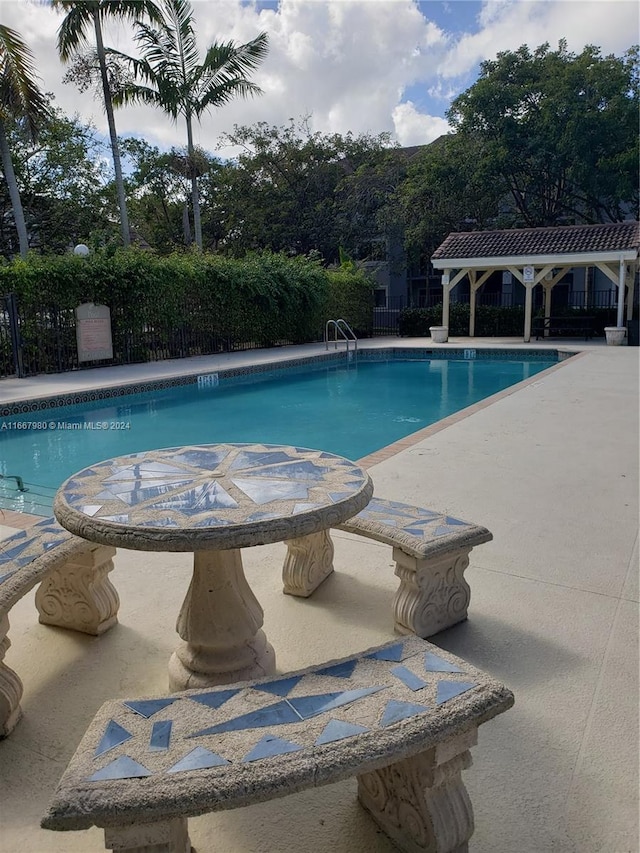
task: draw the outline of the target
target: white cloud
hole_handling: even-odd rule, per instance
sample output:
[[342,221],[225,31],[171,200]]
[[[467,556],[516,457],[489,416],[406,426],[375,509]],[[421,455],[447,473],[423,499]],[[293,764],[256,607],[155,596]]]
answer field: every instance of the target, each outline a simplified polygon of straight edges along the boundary
[[[245,101],[239,99],[203,117],[202,125],[195,129],[197,143],[213,152],[221,135],[235,125],[265,121],[271,124],[286,124],[290,119],[312,114],[311,128],[325,132],[391,132],[401,144],[411,144],[437,136],[447,129],[441,117],[448,106],[448,99],[473,83],[473,72],[480,60],[494,57],[499,50],[514,49],[526,41],[532,48],[547,40],[554,46],[560,37],[567,37],[570,50],[580,51],[586,42],[601,45],[604,53],[622,53],[637,36],[637,5],[625,0],[579,0],[489,0],[475,3],[477,31],[454,37],[430,20],[430,3],[419,5],[413,0],[281,0],[277,9],[256,10],[255,5],[234,0],[195,0],[193,6],[201,50],[213,41],[247,42],[263,30],[269,32],[269,55],[253,79],[263,90],[263,96]],[[61,82],[65,70],[56,53],[56,32],[63,17],[38,0],[0,0],[0,20],[19,31],[33,50],[44,88],[56,94],[58,105],[69,114],[78,113],[106,133],[106,123],[100,101]],[[176,126],[162,113],[147,107],[125,108],[115,115],[119,134],[142,135],[159,146],[184,145],[186,135],[180,120]],[[129,53],[134,49],[130,24],[108,27],[105,43]],[[461,27],[455,3],[451,7],[451,26]]]
[[454,77],[466,74],[484,59],[494,59],[499,51],[514,50],[524,44],[534,48],[546,42],[556,49],[559,39],[566,39],[569,50],[579,53],[587,43],[601,46],[603,54],[613,53],[620,55],[638,40],[638,8],[634,0],[485,0],[478,19],[480,26],[478,32],[465,34],[452,48],[438,70],[445,77]]
[[398,105],[394,110],[392,115],[396,137],[401,146],[408,146],[428,144],[440,136],[447,133],[450,129],[446,120],[440,117],[427,115],[418,111],[410,100],[409,101]]

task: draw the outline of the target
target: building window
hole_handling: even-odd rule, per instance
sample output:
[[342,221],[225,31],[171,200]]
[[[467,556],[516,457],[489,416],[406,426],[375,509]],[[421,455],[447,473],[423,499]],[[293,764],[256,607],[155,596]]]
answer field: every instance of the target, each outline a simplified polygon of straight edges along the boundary
[[387,307],[387,288],[376,288],[374,292],[375,302],[375,307],[382,308]]

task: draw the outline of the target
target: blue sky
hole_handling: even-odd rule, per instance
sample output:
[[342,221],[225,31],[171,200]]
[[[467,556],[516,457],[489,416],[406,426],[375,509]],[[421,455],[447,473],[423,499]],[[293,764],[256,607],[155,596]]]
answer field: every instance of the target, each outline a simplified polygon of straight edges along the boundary
[[[213,40],[247,42],[263,30],[269,34],[270,52],[254,78],[264,95],[247,101],[237,100],[205,116],[196,131],[196,142],[209,151],[232,157],[234,150],[218,146],[233,126],[263,121],[277,126],[308,115],[311,129],[329,133],[387,133],[402,146],[428,143],[449,129],[444,115],[452,99],[476,80],[480,63],[503,50],[516,50],[523,42],[534,48],[547,40],[554,47],[565,37],[571,51],[580,52],[587,43],[601,46],[603,53],[621,55],[639,36],[639,4],[630,0],[373,0],[193,0],[199,43],[203,51]],[[54,93],[59,106],[70,114],[76,113],[104,133],[106,124],[99,100],[61,81],[65,70],[56,54],[56,33],[63,17],[38,0],[1,0],[0,21],[18,30],[33,49],[44,89]],[[121,110],[115,115],[119,134],[141,136],[162,148],[184,144],[184,127],[173,124],[160,112],[140,107]],[[116,25],[105,33],[106,44],[127,52],[135,51],[130,26]]]

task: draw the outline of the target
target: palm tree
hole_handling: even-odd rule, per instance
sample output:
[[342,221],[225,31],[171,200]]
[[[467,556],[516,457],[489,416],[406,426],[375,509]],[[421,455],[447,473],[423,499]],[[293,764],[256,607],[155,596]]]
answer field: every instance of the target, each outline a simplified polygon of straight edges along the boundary
[[37,138],[38,130],[47,119],[50,113],[47,100],[37,85],[32,54],[17,32],[0,23],[0,153],[2,165],[10,196],[19,243],[20,255],[25,258],[29,247],[25,219],[6,133],[7,122],[13,119],[23,122],[33,139]]
[[96,51],[100,72],[105,110],[107,118],[113,161],[123,244],[130,246],[130,235],[125,192],[113,110],[113,98],[110,87],[106,61],[106,52],[103,41],[102,24],[109,17],[135,21],[146,15],[151,21],[159,21],[161,17],[156,4],[150,0],[51,0],[52,7],[67,13],[58,31],[58,51],[63,62],[68,62],[88,41],[88,32],[93,28],[95,35]]
[[199,119],[206,109],[223,105],[236,96],[245,97],[261,93],[260,88],[247,79],[247,75],[257,67],[267,53],[268,34],[262,33],[246,44],[236,45],[232,42],[210,45],[200,64],[194,29],[193,9],[189,0],[162,0],[160,5],[163,19],[161,24],[154,26],[138,21],[136,40],[141,48],[142,60],[113,52],[130,63],[135,79],[143,82],[125,82],[113,100],[116,105],[139,102],[159,106],[175,121],[180,114],[185,118],[187,132],[187,153],[190,169],[195,240],[198,248],[202,249],[202,236],[196,162],[193,138],[193,118]]

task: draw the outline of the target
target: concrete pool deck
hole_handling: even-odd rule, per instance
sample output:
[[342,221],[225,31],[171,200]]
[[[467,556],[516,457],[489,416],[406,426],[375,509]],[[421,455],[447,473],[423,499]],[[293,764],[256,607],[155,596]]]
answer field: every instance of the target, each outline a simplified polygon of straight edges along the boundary
[[[516,707],[481,728],[474,766],[464,774],[477,817],[471,853],[638,853],[638,349],[577,342],[517,343],[513,341],[454,339],[448,345],[559,349],[583,353],[418,437],[377,456],[369,468],[378,495],[441,510],[490,528],[495,539],[473,550],[467,576],[472,592],[468,621],[436,636],[432,641],[504,681],[516,694]],[[24,718],[9,738],[0,743],[1,853],[87,853],[104,850],[102,832],[54,833],[39,829],[39,820],[62,772],[97,708],[107,699],[166,692],[167,662],[176,644],[175,617],[190,578],[191,556],[120,551],[111,577],[120,594],[119,625],[99,639],[38,625],[32,594],[17,604],[10,613],[12,645],[5,659],[22,677]],[[276,649],[280,671],[309,665],[392,639],[391,600],[396,584],[389,548],[335,531],[335,574],[307,601],[281,595],[282,544],[244,551],[246,575],[265,611],[265,632]],[[392,853],[393,849],[356,802],[355,779],[260,805],[190,820],[190,832],[196,850],[225,853]],[[0,380],[0,403],[123,383],[324,352],[324,346],[312,345],[30,378]],[[360,346],[430,346],[429,339],[362,341]],[[29,521],[5,512],[3,533]]]

